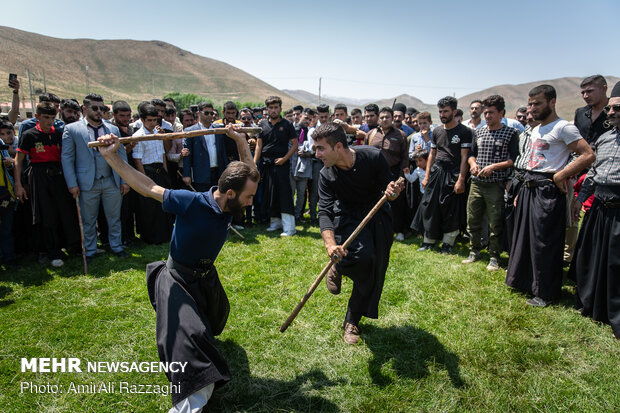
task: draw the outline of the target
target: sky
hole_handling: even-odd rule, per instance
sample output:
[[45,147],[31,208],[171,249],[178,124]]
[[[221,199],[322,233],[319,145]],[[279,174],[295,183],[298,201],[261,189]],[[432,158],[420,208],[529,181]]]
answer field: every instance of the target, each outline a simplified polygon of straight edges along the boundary
[[322,95],[360,99],[386,98],[406,93],[432,104],[445,95],[460,96],[500,84],[516,84],[569,76],[581,77],[596,74],[620,76],[620,55],[617,43],[609,37],[612,27],[617,27],[620,5],[619,0],[560,1],[552,0],[486,1],[404,1],[391,3],[374,1],[253,1],[219,2],[187,0],[183,2],[153,0],[144,2],[110,0],[99,2],[66,0],[55,2],[34,0],[28,2],[28,11],[22,2],[3,2],[0,25],[60,38],[161,40],[200,55],[225,62],[241,69],[280,89],[302,89],[317,94],[321,77]]

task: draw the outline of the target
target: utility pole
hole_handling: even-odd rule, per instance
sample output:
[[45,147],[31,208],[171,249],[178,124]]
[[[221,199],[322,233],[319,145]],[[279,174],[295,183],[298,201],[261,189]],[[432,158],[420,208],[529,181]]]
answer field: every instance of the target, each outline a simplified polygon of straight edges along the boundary
[[34,109],[33,91],[32,87],[31,78],[30,72],[28,68],[26,68],[28,81],[29,87],[30,96],[31,110],[34,117],[35,110]]
[[45,71],[46,70],[42,69],[43,75],[44,88],[44,92],[47,92],[46,86],[46,82]]
[[90,93],[89,78],[89,68],[87,64],[85,67],[86,82],[87,94]]
[[154,81],[153,75],[151,74],[152,89],[152,93],[153,97],[155,96]]
[[321,87],[322,79],[323,78],[319,77],[319,81],[318,98],[318,105],[322,104],[321,103]]

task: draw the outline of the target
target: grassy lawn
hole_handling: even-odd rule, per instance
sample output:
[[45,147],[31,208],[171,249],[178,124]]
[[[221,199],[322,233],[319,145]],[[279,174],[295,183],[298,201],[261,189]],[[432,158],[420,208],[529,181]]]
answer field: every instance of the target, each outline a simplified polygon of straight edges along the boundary
[[[505,271],[487,273],[485,260],[466,266],[459,264],[469,250],[458,248],[458,255],[442,256],[435,252],[417,253],[418,238],[394,243],[378,320],[361,320],[362,343],[353,347],[343,344],[341,327],[352,283],[345,278],[341,295],[333,297],[322,284],[287,331],[282,334],[277,330],[327,262],[318,229],[298,226],[298,235],[284,240],[261,229],[245,229],[245,241],[232,236],[215,263],[232,305],[227,327],[217,341],[229,364],[234,380],[215,392],[207,411],[289,411],[326,412],[449,411],[566,411],[585,412],[620,411],[620,343],[612,337],[610,328],[580,316],[574,308],[574,284],[565,283],[562,303],[543,309],[527,307],[524,296],[508,289],[504,283]],[[68,386],[103,382],[158,385],[168,384],[163,373],[21,373],[21,357],[78,357],[84,366],[88,361],[159,361],[155,340],[155,314],[147,298],[144,265],[167,257],[167,245],[135,247],[130,259],[119,259],[108,253],[91,262],[89,276],[80,275],[82,262],[74,257],[61,269],[44,268],[33,258],[18,271],[0,271],[0,407],[6,412],[144,412],[167,411],[171,397],[154,394],[128,394],[114,393],[76,394],[65,391],[50,395],[21,390],[22,384]]]

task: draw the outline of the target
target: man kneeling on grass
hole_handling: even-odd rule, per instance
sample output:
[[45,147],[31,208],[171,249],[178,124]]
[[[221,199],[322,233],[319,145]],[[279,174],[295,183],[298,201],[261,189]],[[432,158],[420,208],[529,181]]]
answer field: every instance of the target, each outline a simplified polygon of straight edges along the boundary
[[171,394],[173,407],[169,412],[199,412],[210,398],[215,386],[220,386],[231,380],[227,364],[215,346],[215,336],[221,333],[227,321],[229,310],[228,300],[213,264],[226,239],[232,216],[241,216],[245,208],[251,205],[258,185],[259,174],[253,161],[244,135],[235,131],[233,125],[229,125],[227,135],[235,140],[242,162],[231,162],[223,172],[216,186],[205,192],[192,192],[185,190],[169,190],[155,184],[151,179],[129,166],[116,152],[120,144],[117,136],[109,135],[98,139],[108,145],[99,150],[112,168],[134,189],[142,195],[160,201],[164,210],[176,215],[175,226],[172,235],[168,260],[151,263],[147,266],[147,282],[149,298],[156,312],[156,333],[159,356],[162,362],[188,362],[183,371],[166,373],[168,380],[172,383],[180,386],[180,391]]
[[359,339],[359,322],[362,316],[378,318],[378,306],[389,261],[389,255],[393,239],[392,214],[389,204],[385,203],[346,250],[341,245],[354,231],[368,213],[381,198],[385,189],[388,201],[395,200],[403,188],[390,180],[392,176],[386,160],[378,148],[366,146],[348,147],[346,134],[343,128],[335,123],[324,123],[316,129],[313,136],[315,142],[316,156],[324,162],[324,167],[321,171],[319,183],[319,222],[322,236],[328,255],[339,262],[332,266],[326,277],[327,289],[334,294],[339,294],[341,287],[341,275],[345,275],[353,280],[353,290],[349,301],[344,324],[344,341],[349,344],[356,344]]

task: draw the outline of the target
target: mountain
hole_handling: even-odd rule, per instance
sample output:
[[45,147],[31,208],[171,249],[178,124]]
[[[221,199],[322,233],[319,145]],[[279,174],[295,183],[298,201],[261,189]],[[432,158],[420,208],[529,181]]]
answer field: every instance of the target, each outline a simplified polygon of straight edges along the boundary
[[[123,99],[134,105],[140,101],[162,96],[170,92],[191,93],[209,98],[218,104],[228,100],[262,102],[269,94],[282,96],[284,107],[289,107],[299,102],[259,79],[226,63],[191,53],[173,45],[158,41],[71,39],[60,39],[0,26],[0,78],[8,79],[8,73],[17,73],[21,82],[22,95],[29,99],[26,68],[30,69],[33,89],[44,89],[44,80],[48,90],[62,98],[74,97],[81,101],[88,91],[101,94],[107,102]],[[4,86],[0,95],[1,100],[10,100],[10,90]]]
[[[419,99],[406,94],[402,94],[394,98],[390,98],[377,100],[375,99],[359,99],[325,96],[321,96],[321,103],[329,105],[332,110],[336,104],[341,103],[347,105],[349,111],[353,108],[358,108],[362,109],[367,103],[376,103],[380,108],[385,106],[392,107],[395,98],[398,102],[403,103],[408,107],[413,107],[420,111],[437,109],[432,105],[426,104]],[[318,95],[302,90],[297,90],[283,89],[283,92],[291,96],[312,107],[316,106],[318,102]]]
[[[543,84],[548,84],[552,86],[556,89],[557,95],[556,110],[559,116],[567,120],[572,121],[574,117],[574,113],[577,108],[585,105],[580,93],[580,84],[584,78],[576,77],[566,77],[554,79],[532,82],[514,85],[508,84],[496,86],[458,98],[460,106],[465,113],[465,118],[468,119],[468,106],[471,101],[477,99],[482,100],[490,95],[497,94],[503,96],[506,102],[506,113],[507,117],[514,117],[517,107],[527,105],[528,93],[533,87]],[[620,78],[612,76],[605,76],[608,84],[608,91],[610,92],[616,82],[620,81]]]

